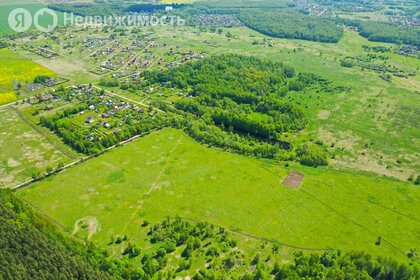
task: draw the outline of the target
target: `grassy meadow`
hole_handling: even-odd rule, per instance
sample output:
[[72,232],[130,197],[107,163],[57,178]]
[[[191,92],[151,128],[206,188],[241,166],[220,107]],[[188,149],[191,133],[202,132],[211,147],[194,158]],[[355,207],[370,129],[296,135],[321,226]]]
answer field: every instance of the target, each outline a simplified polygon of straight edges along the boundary
[[[206,147],[195,142],[182,132],[174,129],[166,129],[111,151],[102,156],[90,160],[20,190],[16,193],[61,223],[71,232],[84,237],[91,236],[91,240],[105,246],[112,236],[126,234],[132,237],[138,235],[143,221],[157,222],[169,215],[210,222],[233,230],[304,248],[338,248],[346,250],[364,250],[377,254],[387,255],[405,261],[408,250],[417,246],[420,235],[417,205],[420,199],[419,189],[410,184],[369,174],[359,174],[327,168],[311,169],[297,165],[285,168],[277,162],[249,158]],[[291,169],[307,174],[299,190],[282,186],[281,182]],[[90,222],[89,232],[80,232],[74,227],[81,220]],[[381,245],[374,245],[379,235],[382,239]]]
[[12,187],[20,183],[26,182],[31,179],[33,174],[40,172],[45,172],[48,167],[55,168],[61,163],[68,163],[70,160],[45,139],[44,137],[22,120],[12,108],[7,107],[0,109],[0,113],[2,117],[0,124],[0,187]]
[[16,100],[17,98],[15,94],[15,88],[14,84],[16,81],[22,83],[33,82],[33,79],[38,75],[42,75],[55,76],[54,72],[34,62],[29,59],[10,50],[5,48],[0,49],[0,105],[12,102]]

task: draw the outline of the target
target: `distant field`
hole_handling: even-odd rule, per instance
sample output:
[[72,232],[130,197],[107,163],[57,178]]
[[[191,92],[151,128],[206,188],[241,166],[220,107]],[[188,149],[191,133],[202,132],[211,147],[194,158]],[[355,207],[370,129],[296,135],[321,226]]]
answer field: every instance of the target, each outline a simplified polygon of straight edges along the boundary
[[[420,235],[418,206],[420,202],[420,190],[412,185],[375,176],[335,171],[327,168],[314,169],[295,166],[287,170],[273,161],[252,159],[202,146],[178,130],[166,129],[124,146],[18,191],[18,194],[64,225],[72,233],[78,220],[94,221],[91,230],[92,240],[104,245],[108,243],[111,236],[125,234],[135,237],[141,230],[142,220],[148,220],[153,223],[173,215],[210,222],[233,230],[275,240],[295,246],[307,248],[338,248],[346,250],[363,250],[378,254],[387,255],[406,261],[406,254],[409,249],[417,246]],[[306,174],[302,187],[296,190],[280,184],[291,169]],[[378,236],[382,236],[382,245],[375,245]]]
[[39,4],[40,1],[34,0],[3,0],[0,2],[0,6],[18,5],[35,4]]
[[[8,21],[8,17],[11,11],[18,8],[23,8],[29,11],[32,16],[39,10],[47,7],[47,5],[28,0],[17,1],[6,1],[5,3],[1,2],[0,5],[1,9],[0,10],[0,36],[2,35],[15,33],[9,26]],[[48,15],[40,16],[40,20],[39,24],[44,27],[46,27],[53,23],[52,18]],[[57,12],[58,18],[58,22],[59,24],[63,22],[63,14]],[[32,30],[36,27],[32,24],[30,30]]]
[[180,4],[189,4],[194,2],[198,2],[200,0],[161,0],[162,3],[167,4],[175,4],[173,3]]
[[55,73],[48,69],[16,53],[7,49],[0,49],[0,105],[15,101],[16,97],[14,93],[14,89],[13,85],[14,81],[23,82],[32,82],[34,78],[38,75],[44,75],[55,76]]
[[11,187],[31,179],[33,174],[40,172],[45,172],[46,168],[50,167],[55,169],[60,162],[64,163],[68,163],[69,159],[65,156],[52,145],[46,141],[44,137],[34,130],[20,118],[11,107],[0,109],[1,118],[0,127],[0,187]]

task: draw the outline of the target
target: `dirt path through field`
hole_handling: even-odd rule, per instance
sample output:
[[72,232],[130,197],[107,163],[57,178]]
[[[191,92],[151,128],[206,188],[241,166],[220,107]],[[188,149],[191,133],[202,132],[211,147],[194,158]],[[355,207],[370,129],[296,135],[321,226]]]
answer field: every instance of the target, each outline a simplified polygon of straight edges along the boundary
[[138,213],[138,212],[142,207],[144,203],[146,198],[155,190],[158,189],[158,183],[166,169],[167,169],[169,163],[171,159],[173,154],[183,139],[183,134],[181,134],[181,135],[177,142],[171,151],[166,160],[165,164],[152,184],[148,191],[144,194],[142,199],[140,200],[139,204],[134,211],[134,212],[124,227],[123,232],[125,232],[127,228],[132,221]]

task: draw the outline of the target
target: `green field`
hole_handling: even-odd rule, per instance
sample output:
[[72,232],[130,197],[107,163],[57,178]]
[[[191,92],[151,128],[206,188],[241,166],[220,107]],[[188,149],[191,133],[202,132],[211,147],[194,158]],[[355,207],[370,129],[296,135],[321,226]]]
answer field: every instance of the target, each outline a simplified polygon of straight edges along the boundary
[[[47,5],[39,3],[38,1],[29,1],[31,0],[26,1],[8,1],[0,3],[1,10],[0,11],[0,35],[12,34],[16,32],[9,27],[8,18],[10,13],[15,9],[19,8],[23,8],[27,10],[31,14],[32,18],[39,9],[47,8]],[[46,27],[54,22],[53,21],[50,15],[40,16],[39,23],[41,26]],[[57,12],[58,19],[58,23],[62,25],[63,23],[63,14]],[[29,30],[31,31],[35,30],[35,26],[36,25],[32,24]]]
[[39,172],[45,172],[48,167],[56,168],[59,163],[68,163],[69,159],[58,150],[41,135],[21,119],[17,113],[12,108],[8,107],[0,109],[2,120],[0,124],[0,187],[12,187],[20,183],[26,182],[31,179],[33,175]]
[[[135,236],[139,233],[142,221],[146,219],[154,223],[168,216],[179,215],[183,217],[209,222],[234,230],[304,248],[338,248],[346,250],[364,250],[405,260],[408,250],[417,247],[420,236],[418,203],[420,199],[419,189],[410,184],[367,174],[363,175],[326,168],[313,169],[294,166],[288,168],[307,174],[302,187],[297,190],[282,186],[281,182],[289,171],[279,164],[268,160],[259,160],[235,155],[200,145],[178,130],[166,129],[117,149],[18,191],[18,195],[27,200],[64,225],[72,233],[79,219],[92,222],[90,236],[101,245],[107,244],[111,236],[124,234]],[[380,235],[383,241],[379,246],[374,243]]]
[[0,49],[0,105],[15,101],[16,97],[14,91],[14,82],[25,83],[32,83],[34,78],[38,75],[42,75],[55,76],[55,73],[48,69],[8,49],[4,48],[5,49]]

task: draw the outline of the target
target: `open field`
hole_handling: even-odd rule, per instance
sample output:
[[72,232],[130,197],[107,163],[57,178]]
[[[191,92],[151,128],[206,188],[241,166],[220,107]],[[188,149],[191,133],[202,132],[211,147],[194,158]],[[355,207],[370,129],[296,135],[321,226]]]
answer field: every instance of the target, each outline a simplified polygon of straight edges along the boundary
[[[16,32],[9,27],[8,20],[9,14],[15,9],[19,8],[23,8],[27,10],[33,17],[38,10],[45,8],[47,8],[47,5],[42,4],[36,1],[24,0],[19,1],[8,1],[0,3],[1,10],[0,11],[0,35],[12,34]],[[39,16],[39,24],[44,27],[52,24],[53,22],[51,15]],[[58,20],[58,24],[63,24],[63,14],[57,12]],[[32,24],[29,30],[35,30],[35,26],[36,25]]]
[[[55,73],[48,69],[14,52],[7,49],[0,49],[0,105],[15,101],[17,99],[14,93],[15,87],[14,83],[32,83],[34,79],[37,75],[42,75],[55,76]],[[6,99],[6,95],[8,96]]]
[[59,163],[67,164],[70,160],[45,139],[43,135],[40,134],[22,120],[16,112],[10,107],[0,109],[2,119],[0,126],[0,187],[12,187],[20,183],[30,180],[34,174],[41,172],[45,172],[48,167],[56,168]]
[[[309,248],[334,248],[362,250],[406,260],[406,251],[417,246],[420,236],[418,215],[419,189],[410,184],[366,174],[362,175],[325,168],[314,169],[295,166],[290,168],[306,175],[299,190],[286,187],[280,184],[290,171],[270,160],[257,160],[224,152],[199,145],[179,130],[167,129],[141,139],[20,190],[17,194],[63,224],[70,232],[74,231],[76,222],[81,219],[94,221],[92,239],[102,245],[108,244],[111,236],[126,234],[133,237],[140,233],[142,220],[157,222],[168,216],[178,215],[187,218],[210,222],[237,231],[275,240],[295,246]],[[379,236],[383,237],[381,245],[374,245]]]

